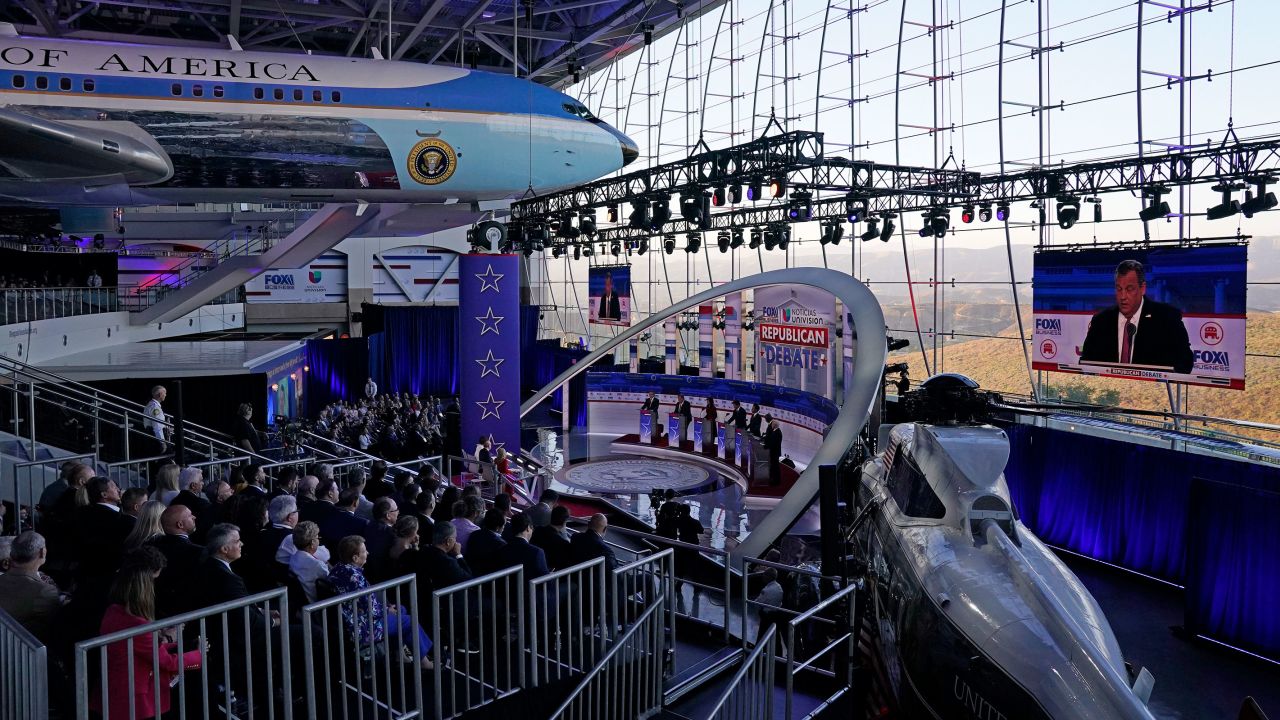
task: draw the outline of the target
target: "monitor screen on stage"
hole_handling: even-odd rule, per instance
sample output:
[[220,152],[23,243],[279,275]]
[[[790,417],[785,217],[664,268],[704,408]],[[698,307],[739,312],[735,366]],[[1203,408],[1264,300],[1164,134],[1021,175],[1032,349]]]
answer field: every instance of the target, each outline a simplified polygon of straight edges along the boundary
[[1172,381],[1243,390],[1246,318],[1246,246],[1237,244],[1192,247],[1137,247],[1130,249],[1048,250],[1037,252],[1034,261],[1034,369],[1145,380]]
[[625,265],[592,267],[589,272],[589,323],[619,326],[628,326],[630,322],[630,267]]

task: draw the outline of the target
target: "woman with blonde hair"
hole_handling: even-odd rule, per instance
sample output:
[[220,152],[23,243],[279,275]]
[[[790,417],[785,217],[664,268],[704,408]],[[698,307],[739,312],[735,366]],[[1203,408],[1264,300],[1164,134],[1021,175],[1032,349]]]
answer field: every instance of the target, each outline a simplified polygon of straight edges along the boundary
[[150,500],[157,501],[166,506],[180,493],[179,484],[179,478],[181,470],[177,464],[171,462],[161,467],[157,472],[156,489],[151,495]]
[[161,501],[152,500],[145,503],[140,507],[137,519],[132,530],[126,538],[124,547],[126,552],[137,550],[153,538],[163,534],[163,529],[160,522],[161,515],[165,509],[165,505]]

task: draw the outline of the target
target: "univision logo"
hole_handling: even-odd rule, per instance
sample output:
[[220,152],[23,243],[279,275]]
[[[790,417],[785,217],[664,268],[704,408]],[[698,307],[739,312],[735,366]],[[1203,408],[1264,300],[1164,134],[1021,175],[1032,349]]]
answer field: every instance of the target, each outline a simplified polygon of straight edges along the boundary
[[321,271],[316,270],[312,270],[308,272],[308,279],[311,284],[317,284],[321,282],[322,275]]

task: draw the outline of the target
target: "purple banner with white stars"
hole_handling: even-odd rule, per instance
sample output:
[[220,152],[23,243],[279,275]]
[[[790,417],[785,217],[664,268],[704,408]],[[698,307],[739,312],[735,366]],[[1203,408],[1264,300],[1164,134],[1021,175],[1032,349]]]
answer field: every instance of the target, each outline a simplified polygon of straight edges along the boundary
[[519,315],[519,256],[514,254],[467,254],[460,257],[459,283],[460,339],[459,345],[462,448],[469,453],[481,436],[492,436],[495,450],[504,446],[509,454],[519,455],[521,357]]

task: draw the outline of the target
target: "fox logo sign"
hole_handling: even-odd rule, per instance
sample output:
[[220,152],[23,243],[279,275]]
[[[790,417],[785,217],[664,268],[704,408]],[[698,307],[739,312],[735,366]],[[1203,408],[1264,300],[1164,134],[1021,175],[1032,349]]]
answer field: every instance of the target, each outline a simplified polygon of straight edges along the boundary
[[292,274],[266,274],[264,278],[265,285],[267,290],[276,289],[290,289],[294,288],[294,279]]
[[1197,350],[1194,352],[1196,365],[1209,366],[1202,369],[1214,369],[1226,371],[1230,369],[1229,353],[1225,351],[1217,351]]
[[1035,318],[1035,334],[1042,335],[1062,335],[1062,322],[1060,318]]

